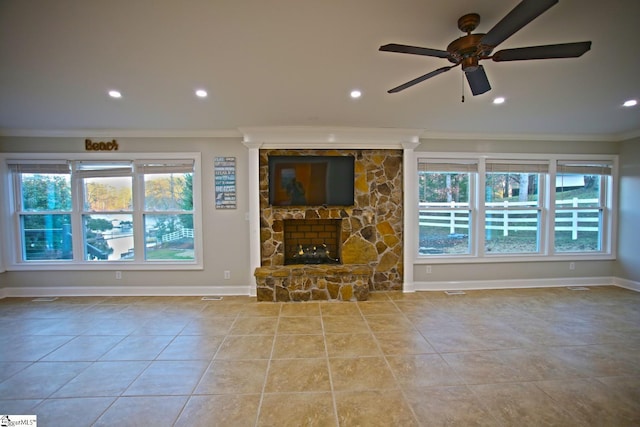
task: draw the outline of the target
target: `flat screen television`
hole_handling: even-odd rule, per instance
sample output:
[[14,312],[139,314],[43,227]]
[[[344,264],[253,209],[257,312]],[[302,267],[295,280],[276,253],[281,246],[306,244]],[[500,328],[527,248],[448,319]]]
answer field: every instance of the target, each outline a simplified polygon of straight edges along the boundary
[[354,202],[354,156],[303,156],[296,155],[292,156],[268,156],[269,184],[269,203],[273,206],[352,206]]

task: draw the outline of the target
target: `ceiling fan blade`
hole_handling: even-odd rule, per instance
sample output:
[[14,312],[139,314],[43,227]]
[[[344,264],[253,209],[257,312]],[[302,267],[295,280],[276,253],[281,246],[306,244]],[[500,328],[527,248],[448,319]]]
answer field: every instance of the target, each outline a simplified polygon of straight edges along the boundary
[[579,57],[591,49],[591,41],[580,42],[561,44],[548,45],[527,47],[501,50],[495,53],[491,58],[497,62],[541,59],[564,58],[570,58]]
[[447,51],[440,50],[421,47],[417,47],[392,43],[392,44],[383,45],[378,50],[382,51],[401,53],[444,58],[448,58],[449,54]]
[[558,2],[558,0],[523,0],[513,9],[499,22],[482,37],[481,44],[486,46],[495,47],[515,33]]
[[396,93],[408,88],[416,84],[438,75],[447,71],[456,66],[457,65],[452,65],[454,66],[443,67],[426,74],[410,81],[394,88],[388,91],[388,93]]
[[472,92],[474,96],[482,94],[490,90],[491,88],[489,81],[483,66],[479,65],[475,71],[469,72],[465,72],[466,77]]

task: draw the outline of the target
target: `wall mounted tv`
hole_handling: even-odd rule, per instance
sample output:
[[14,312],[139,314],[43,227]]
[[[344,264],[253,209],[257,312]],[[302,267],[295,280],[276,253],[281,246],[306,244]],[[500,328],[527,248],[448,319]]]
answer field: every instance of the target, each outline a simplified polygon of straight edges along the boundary
[[273,206],[352,206],[354,202],[354,156],[301,156],[295,155],[293,156],[268,156],[269,184],[269,203]]

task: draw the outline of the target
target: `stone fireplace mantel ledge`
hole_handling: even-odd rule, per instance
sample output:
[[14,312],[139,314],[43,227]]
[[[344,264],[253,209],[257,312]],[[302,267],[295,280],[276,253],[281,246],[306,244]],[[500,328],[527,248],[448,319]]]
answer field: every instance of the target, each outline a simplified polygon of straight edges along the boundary
[[263,266],[256,268],[254,273],[257,285],[257,300],[274,302],[334,300],[339,301],[368,300],[370,280],[374,269],[367,265],[355,264],[343,264],[339,265],[331,264],[299,264],[297,265]]

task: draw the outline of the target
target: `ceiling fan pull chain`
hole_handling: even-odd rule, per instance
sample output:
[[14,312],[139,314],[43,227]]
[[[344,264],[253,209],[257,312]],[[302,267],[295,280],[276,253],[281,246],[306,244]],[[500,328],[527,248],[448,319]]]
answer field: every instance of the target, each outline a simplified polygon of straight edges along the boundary
[[465,102],[464,89],[464,72],[461,68],[461,89],[462,93],[461,102],[463,103]]

